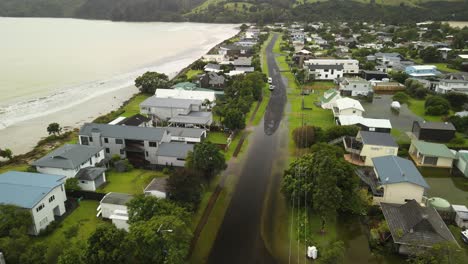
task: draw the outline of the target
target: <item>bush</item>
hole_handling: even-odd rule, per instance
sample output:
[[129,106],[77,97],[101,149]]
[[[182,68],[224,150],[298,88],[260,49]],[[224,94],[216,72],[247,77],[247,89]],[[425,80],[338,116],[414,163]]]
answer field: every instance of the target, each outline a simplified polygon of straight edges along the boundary
[[463,93],[453,92],[449,92],[445,97],[449,102],[452,108],[453,108],[456,110],[461,110],[466,103],[468,103],[468,95],[467,95]]
[[450,105],[448,101],[444,98],[440,96],[431,96],[426,100],[425,105],[425,110],[426,114],[433,115],[443,115],[448,113],[450,108]]
[[425,113],[429,115],[437,116],[447,114],[449,109],[442,105],[437,105],[435,106],[430,106],[426,108]]
[[410,98],[409,97],[405,92],[398,92],[391,98],[395,101],[397,101],[402,104],[407,104]]
[[460,137],[455,137],[457,138],[453,138],[450,142],[450,144],[457,145],[463,145],[465,143],[465,139],[464,139]]
[[65,183],[65,190],[81,190],[81,188],[79,186],[79,182],[77,178],[68,178]]
[[327,130],[325,134],[325,141],[330,141],[340,137],[347,136],[356,136],[359,130],[359,127],[355,126],[335,126],[328,129]]

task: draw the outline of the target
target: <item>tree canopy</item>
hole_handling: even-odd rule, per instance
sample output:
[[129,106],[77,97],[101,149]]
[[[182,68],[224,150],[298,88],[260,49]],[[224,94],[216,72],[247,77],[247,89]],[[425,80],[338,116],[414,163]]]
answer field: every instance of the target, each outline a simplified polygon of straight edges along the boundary
[[149,94],[153,95],[155,93],[156,89],[162,89],[169,88],[170,84],[169,79],[167,75],[163,73],[153,72],[147,72],[140,76],[135,79],[135,86],[143,93]]
[[195,145],[193,152],[189,152],[188,156],[186,160],[186,167],[189,169],[193,169],[201,173],[206,177],[210,178],[222,170],[226,168],[225,158],[223,154],[218,147],[214,144],[208,141],[203,142]]
[[61,126],[57,123],[53,123],[49,124],[47,128],[47,133],[48,131],[49,135],[54,134],[52,135],[60,134],[62,130]]

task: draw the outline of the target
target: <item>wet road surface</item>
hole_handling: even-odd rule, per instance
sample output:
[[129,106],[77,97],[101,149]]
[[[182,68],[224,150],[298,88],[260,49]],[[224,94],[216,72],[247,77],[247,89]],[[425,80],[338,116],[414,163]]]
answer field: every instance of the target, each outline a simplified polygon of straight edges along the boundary
[[269,75],[273,80],[273,84],[277,87],[271,93],[271,97],[264,118],[264,123],[256,127],[249,139],[250,144],[237,186],[227,210],[211,251],[208,262],[215,264],[221,263],[225,264],[234,263],[266,263],[271,264],[276,262],[266,247],[261,235],[261,221],[267,187],[271,179],[273,162],[279,153],[280,135],[277,131],[282,118],[287,99],[286,94],[286,88],[272,51],[274,44],[279,37],[275,34],[267,49],[267,61],[269,68]]

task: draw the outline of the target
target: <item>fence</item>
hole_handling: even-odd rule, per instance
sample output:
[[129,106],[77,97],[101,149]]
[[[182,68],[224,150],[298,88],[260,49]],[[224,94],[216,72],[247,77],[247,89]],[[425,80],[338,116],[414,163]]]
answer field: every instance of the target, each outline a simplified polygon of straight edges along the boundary
[[106,194],[104,193],[99,193],[90,191],[76,190],[71,190],[66,192],[67,196],[75,198],[81,198],[89,200],[101,201],[102,199]]

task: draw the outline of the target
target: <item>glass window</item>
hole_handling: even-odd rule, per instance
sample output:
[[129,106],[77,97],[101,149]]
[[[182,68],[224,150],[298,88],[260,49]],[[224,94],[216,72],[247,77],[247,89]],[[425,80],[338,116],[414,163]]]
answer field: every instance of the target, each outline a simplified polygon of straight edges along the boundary
[[105,149],[106,153],[110,153],[110,149],[108,148]]
[[123,140],[121,139],[115,139],[115,143],[118,144],[123,144]]
[[104,142],[107,143],[108,143],[108,138],[104,138]]
[[149,146],[152,147],[157,147],[157,142],[149,142]]

